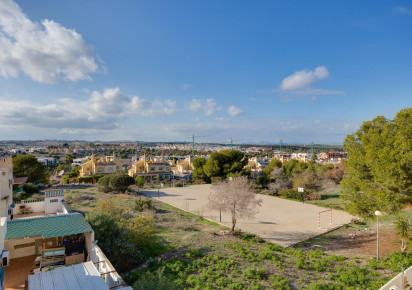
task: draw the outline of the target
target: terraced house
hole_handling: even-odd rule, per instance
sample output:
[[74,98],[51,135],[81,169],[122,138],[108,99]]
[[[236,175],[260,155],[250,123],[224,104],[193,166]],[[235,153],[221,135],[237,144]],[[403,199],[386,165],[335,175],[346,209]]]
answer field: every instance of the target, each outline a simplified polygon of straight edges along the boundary
[[163,160],[157,161],[152,159],[148,159],[145,154],[141,160],[135,160],[132,165],[132,166],[128,171],[128,175],[132,177],[143,176],[147,180],[156,180],[159,176],[162,180],[167,178],[170,179],[173,177],[173,172],[171,169],[171,165],[167,162]]
[[121,173],[123,170],[123,164],[114,152],[112,156],[107,156],[97,157],[92,154],[90,160],[87,161],[81,164],[81,168],[79,172],[80,177],[90,176],[100,174],[106,174]]
[[0,289],[28,289],[33,290],[42,289],[46,290],[54,289],[131,289],[124,282],[94,240],[94,232],[90,225],[85,221],[83,215],[79,213],[72,212],[64,199],[64,193],[63,189],[48,190],[44,192],[44,200],[12,201],[12,165],[11,158],[7,159],[0,159],[0,198],[1,202],[0,223]]

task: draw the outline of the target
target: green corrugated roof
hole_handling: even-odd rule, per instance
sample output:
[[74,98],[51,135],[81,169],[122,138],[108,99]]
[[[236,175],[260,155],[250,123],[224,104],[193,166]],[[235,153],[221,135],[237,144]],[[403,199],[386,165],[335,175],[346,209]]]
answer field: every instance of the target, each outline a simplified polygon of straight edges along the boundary
[[83,216],[79,213],[69,213],[71,214],[35,218],[11,221],[7,221],[7,233],[5,239],[37,235],[43,235],[43,238],[49,238],[89,232],[93,231],[92,230],[91,226],[85,221]]

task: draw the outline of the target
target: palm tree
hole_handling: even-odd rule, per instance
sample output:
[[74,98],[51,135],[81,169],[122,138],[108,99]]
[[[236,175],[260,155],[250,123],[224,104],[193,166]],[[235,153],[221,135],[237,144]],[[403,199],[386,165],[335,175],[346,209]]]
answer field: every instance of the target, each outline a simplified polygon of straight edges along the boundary
[[401,239],[401,252],[403,253],[406,249],[407,245],[405,241],[409,239],[409,235],[410,233],[412,228],[410,219],[407,216],[403,215],[399,215],[396,217],[395,224],[396,233]]

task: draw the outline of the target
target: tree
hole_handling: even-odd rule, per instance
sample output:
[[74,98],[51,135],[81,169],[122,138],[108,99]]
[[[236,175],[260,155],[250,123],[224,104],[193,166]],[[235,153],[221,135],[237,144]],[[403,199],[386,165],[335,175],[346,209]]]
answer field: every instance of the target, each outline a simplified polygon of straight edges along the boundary
[[112,190],[117,191],[124,193],[129,187],[130,186],[135,184],[135,179],[132,177],[128,175],[124,174],[117,174],[113,175],[107,175],[110,176],[109,182],[109,186]]
[[209,183],[213,180],[224,179],[230,176],[237,175],[247,175],[248,171],[245,170],[245,166],[247,163],[247,159],[242,151],[235,150],[229,149],[231,150],[224,150],[220,152],[213,152],[208,160],[204,159],[194,160],[194,177],[197,178],[201,175],[205,181]]
[[115,218],[109,214],[102,211],[92,211],[86,215],[85,219],[92,227],[95,233],[96,239],[101,243],[105,244],[109,242],[113,236],[117,236],[120,230]]
[[405,215],[399,215],[396,217],[395,224],[396,233],[401,239],[401,250],[402,254],[406,249],[407,245],[408,244],[404,241],[409,239],[409,236],[412,229],[412,227],[410,219]]
[[137,176],[135,180],[135,183],[138,188],[138,193],[139,191],[139,189],[144,186],[145,182],[145,180],[143,176]]
[[317,174],[312,170],[307,170],[300,173],[295,174],[293,178],[293,187],[296,189],[300,187],[304,188],[306,190],[314,190],[318,189],[319,185],[318,178]]
[[286,178],[281,176],[282,177],[278,177],[275,182],[269,184],[269,192],[272,194],[278,194],[280,190],[284,189],[288,189],[292,187],[292,183]]
[[237,176],[227,180],[220,181],[213,185],[213,190],[209,196],[209,208],[230,212],[232,219],[232,226],[231,231],[234,232],[237,220],[241,218],[253,218],[258,212],[257,206],[261,206],[262,200],[257,198],[256,193],[254,193],[252,184],[246,176]]
[[210,182],[210,181],[206,175],[203,168],[207,161],[204,157],[199,157],[201,158],[195,158],[193,161],[193,176],[196,181],[198,181],[202,180],[206,182]]
[[65,157],[65,160],[68,165],[73,161],[74,157],[73,155],[69,154],[68,153]]
[[28,177],[28,182],[36,182],[40,183],[47,184],[49,175],[46,166],[37,161],[36,157],[32,155],[20,155],[13,158],[13,177]]
[[376,209],[388,213],[395,213],[404,207],[405,202],[411,202],[412,183],[412,108],[407,108],[399,112],[393,120],[388,120],[381,115],[370,121],[364,122],[358,131],[346,137],[344,144],[344,149],[348,154],[345,166],[346,174],[341,183],[341,198],[346,211],[364,217],[371,217]]

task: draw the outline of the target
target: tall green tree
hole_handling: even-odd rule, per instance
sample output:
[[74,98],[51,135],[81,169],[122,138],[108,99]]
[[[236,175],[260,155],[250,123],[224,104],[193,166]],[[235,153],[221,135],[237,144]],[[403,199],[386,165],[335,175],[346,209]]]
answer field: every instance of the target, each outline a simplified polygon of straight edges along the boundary
[[36,157],[32,155],[20,155],[13,158],[13,177],[28,177],[28,182],[36,182],[46,184],[48,183],[49,172],[47,170],[46,166],[37,161]]
[[203,166],[204,173],[207,183],[214,179],[224,179],[229,176],[238,175],[246,175],[247,171],[245,170],[245,166],[248,161],[243,152],[236,150],[224,150],[220,152],[215,152],[211,154],[209,158]]
[[393,120],[389,120],[382,116],[377,117],[371,121],[364,122],[359,130],[353,134],[347,136],[344,143],[344,149],[348,154],[345,167],[347,173],[341,183],[341,198],[345,208],[349,212],[363,217],[372,216],[376,209],[388,213],[394,213],[402,209],[405,203],[411,201],[412,189],[412,108],[407,108],[400,111]]

